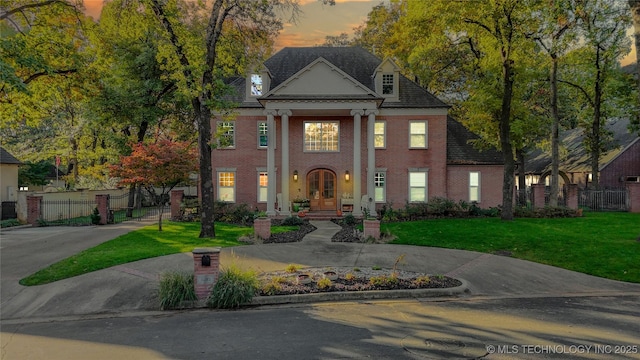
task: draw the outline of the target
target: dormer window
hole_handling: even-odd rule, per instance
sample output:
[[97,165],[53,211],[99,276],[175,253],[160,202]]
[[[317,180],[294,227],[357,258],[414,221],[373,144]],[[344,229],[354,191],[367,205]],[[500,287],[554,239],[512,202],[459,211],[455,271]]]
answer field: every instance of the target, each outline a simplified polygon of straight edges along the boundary
[[385,95],[393,95],[394,93],[394,75],[392,74],[383,74],[382,77],[382,94]]
[[262,96],[263,94],[263,85],[262,76],[258,74],[251,74],[251,95],[254,96]]

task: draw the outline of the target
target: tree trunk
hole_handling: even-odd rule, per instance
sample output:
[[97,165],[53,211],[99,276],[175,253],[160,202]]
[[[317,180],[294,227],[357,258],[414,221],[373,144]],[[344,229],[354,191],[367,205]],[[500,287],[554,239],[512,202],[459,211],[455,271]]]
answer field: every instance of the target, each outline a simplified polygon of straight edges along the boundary
[[126,217],[129,218],[133,217],[133,209],[135,205],[136,184],[131,184],[130,188],[129,186],[128,201],[127,206]]
[[158,207],[159,214],[158,215],[158,231],[162,232],[162,217],[164,209],[164,200],[163,202],[161,198],[157,207]]
[[200,238],[211,238],[215,237],[214,217],[214,196],[213,177],[211,157],[211,148],[210,144],[211,138],[211,118],[210,111],[206,105],[207,99],[202,102],[198,99],[192,99],[193,106],[196,110],[198,133],[198,137],[200,176],[200,184],[199,192],[201,196],[201,231],[199,235]]
[[512,146],[510,138],[510,118],[511,104],[513,93],[513,85],[514,81],[512,71],[513,61],[507,58],[503,60],[503,91],[502,103],[499,127],[501,147],[504,158],[504,166],[503,187],[502,191],[503,195],[502,210],[501,216],[502,220],[513,220],[513,200],[514,184],[515,164]]
[[550,77],[551,102],[552,122],[551,140],[552,150],[552,159],[551,163],[552,167],[551,172],[551,183],[549,203],[550,206],[555,207],[558,205],[559,177],[559,119],[557,99],[558,98],[557,89],[557,78],[558,60],[556,54],[551,54],[552,62],[552,67]]
[[525,153],[524,149],[520,149],[516,151],[518,160],[518,166],[520,170],[518,173],[518,201],[519,205],[523,207],[527,205],[526,186],[525,160]]
[[599,162],[601,146],[600,122],[601,120],[602,90],[603,75],[600,66],[600,51],[598,50],[596,54],[596,69],[597,69],[595,82],[594,101],[594,113],[593,122],[591,130],[591,146],[590,151],[591,155],[592,185],[595,189],[599,189]]

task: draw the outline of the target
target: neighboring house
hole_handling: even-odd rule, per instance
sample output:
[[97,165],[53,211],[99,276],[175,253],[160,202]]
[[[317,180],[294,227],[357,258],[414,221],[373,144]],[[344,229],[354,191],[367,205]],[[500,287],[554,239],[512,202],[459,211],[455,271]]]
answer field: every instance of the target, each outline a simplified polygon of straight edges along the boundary
[[475,137],[459,123],[448,117],[448,105],[401,74],[398,66],[389,59],[382,60],[359,47],[313,47],[309,48],[284,48],[251,74],[229,80],[239,94],[232,99],[238,104],[234,120],[221,116],[211,121],[218,136],[212,154],[213,178],[218,200],[248,205],[266,211],[269,215],[289,213],[293,200],[308,199],[311,211],[353,210],[354,214],[373,213],[387,202],[397,209],[408,203],[426,202],[433,197],[445,197],[453,200],[478,201],[482,207],[496,206],[502,202],[501,189],[503,168],[500,154],[495,151],[478,152],[467,141]]
[[[610,150],[603,152],[599,164],[599,183],[601,188],[619,188],[624,187],[626,182],[640,182],[640,138],[637,133],[629,132],[629,119],[618,119],[607,123],[606,128],[612,133],[613,137]],[[582,129],[571,129],[560,134],[561,146],[567,151],[561,158],[559,169],[562,177],[561,182],[578,184],[580,188],[585,188],[591,180],[591,174],[590,155],[583,145],[584,135]],[[551,167],[551,158],[549,154],[536,148],[526,158],[525,172],[531,183],[537,183],[542,181],[548,184]]]
[[45,178],[48,184],[42,185],[37,185],[27,184],[26,186],[29,191],[55,192],[66,188],[66,182],[63,178],[68,174],[53,165],[48,165],[48,172]]
[[2,206],[2,212],[0,216],[2,220],[16,217],[15,208],[15,202],[17,201],[18,181],[18,169],[21,164],[21,162],[3,148],[0,146],[0,202]]

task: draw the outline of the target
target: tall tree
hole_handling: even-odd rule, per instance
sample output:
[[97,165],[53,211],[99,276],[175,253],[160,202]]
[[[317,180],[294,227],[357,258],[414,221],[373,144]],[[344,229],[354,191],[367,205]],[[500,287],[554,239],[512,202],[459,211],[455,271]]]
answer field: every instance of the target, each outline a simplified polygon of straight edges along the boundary
[[634,37],[636,56],[635,77],[636,75],[637,89],[638,93],[637,100],[638,108],[636,109],[637,115],[634,120],[635,120],[636,125],[640,130],[640,0],[628,0],[632,16],[633,25],[634,29]]
[[604,107],[608,95],[605,89],[619,65],[619,61],[629,50],[629,40],[626,35],[626,31],[630,24],[630,17],[626,8],[619,2],[615,0],[584,0],[576,10],[578,21],[577,25],[583,40],[583,48],[575,51],[570,55],[574,58],[574,63],[565,71],[571,76],[573,81],[565,80],[560,81],[577,89],[583,97],[586,106],[581,121],[585,134],[585,145],[590,154],[591,176],[591,186],[599,189],[599,163],[602,153],[606,148],[604,123],[608,115]]
[[[215,199],[211,158],[211,120],[212,110],[222,111],[229,106],[221,99],[227,89],[222,82],[225,74],[224,46],[229,46],[236,50],[235,46],[260,39],[268,44],[282,26],[281,21],[275,11],[278,7],[294,7],[298,5],[292,0],[268,0],[262,1],[240,0],[215,0],[210,7],[202,9],[206,20],[203,52],[191,52],[181,32],[191,20],[177,18],[177,4],[171,1],[143,0],[148,5],[165,31],[177,60],[175,67],[192,106],[198,139],[200,174],[201,216],[201,228],[200,237],[214,237],[214,203]],[[233,33],[241,36],[235,37],[236,43],[227,42]],[[242,53],[246,59],[249,54]],[[233,62],[233,57],[226,62]],[[267,49],[263,49],[263,56]]]
[[541,8],[542,21],[536,33],[533,37],[550,60],[549,80],[551,116],[552,120],[551,133],[551,179],[549,206],[557,206],[558,202],[559,182],[559,169],[560,157],[559,152],[560,142],[559,137],[560,117],[558,105],[558,63],[568,51],[577,45],[577,38],[575,30],[576,18],[574,0],[553,0],[548,5]]

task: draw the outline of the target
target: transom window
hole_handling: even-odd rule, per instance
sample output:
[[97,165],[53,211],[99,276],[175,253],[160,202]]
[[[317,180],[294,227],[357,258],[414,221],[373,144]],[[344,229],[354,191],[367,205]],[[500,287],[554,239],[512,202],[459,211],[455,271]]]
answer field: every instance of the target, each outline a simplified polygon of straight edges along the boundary
[[217,131],[218,137],[218,146],[221,148],[235,148],[235,123],[232,121],[228,122],[219,122]]
[[469,175],[469,201],[474,202],[479,202],[480,200],[480,172],[470,172]]
[[251,95],[254,96],[261,96],[263,93],[263,89],[262,84],[263,86],[262,76],[258,74],[252,74],[251,77]]
[[385,95],[392,95],[394,92],[394,75],[392,74],[383,74],[382,77],[382,94]]
[[376,121],[374,127],[374,147],[377,148],[385,148],[386,146],[386,122],[384,121]]
[[268,177],[267,172],[259,172],[258,175],[258,197],[257,201],[260,202],[267,202],[267,195]]
[[409,140],[410,144],[410,148],[427,148],[428,144],[427,138],[428,130],[427,121],[411,121],[409,124],[410,139]]
[[235,202],[235,183],[235,172],[228,171],[218,172],[218,200],[225,202]]
[[261,148],[266,148],[268,145],[268,131],[267,122],[259,122],[258,125],[258,147]]
[[304,151],[316,151],[335,152],[339,151],[339,122],[335,121],[325,121],[321,122],[304,122]]
[[386,173],[384,172],[376,172],[374,175],[375,198],[376,203],[377,202],[385,202],[386,200]]
[[409,171],[409,202],[427,202],[427,193],[428,175],[428,171]]

